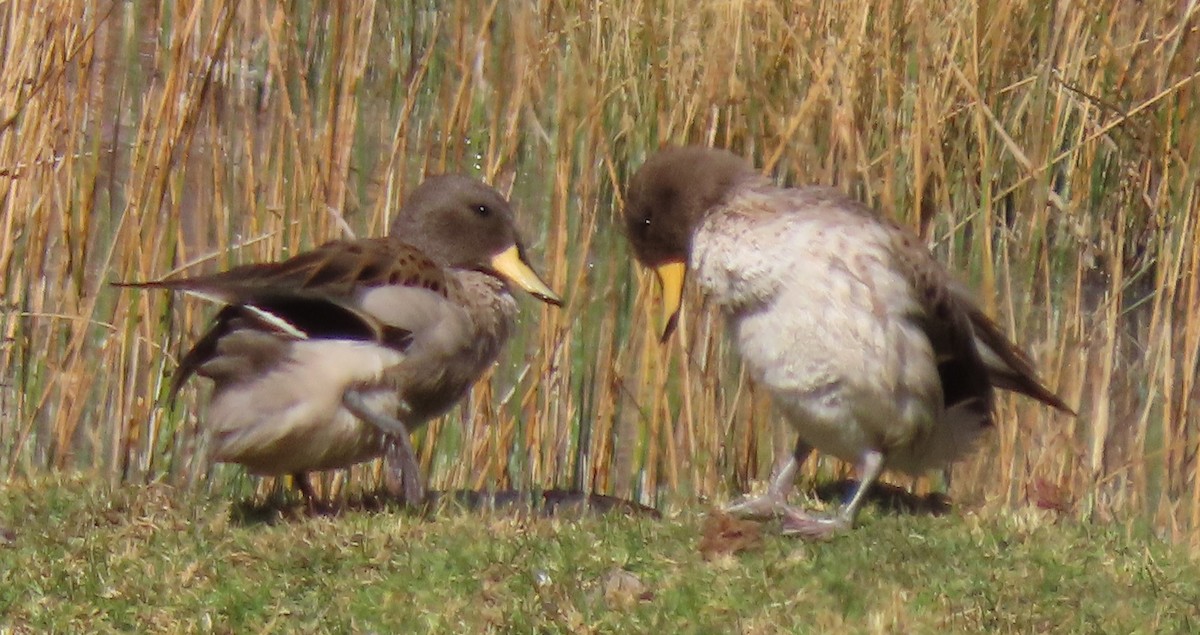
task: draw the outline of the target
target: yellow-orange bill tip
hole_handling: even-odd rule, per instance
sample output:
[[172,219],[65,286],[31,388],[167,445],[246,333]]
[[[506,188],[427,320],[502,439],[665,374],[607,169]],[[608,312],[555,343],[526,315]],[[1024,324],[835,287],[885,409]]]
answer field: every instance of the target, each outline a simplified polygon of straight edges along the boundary
[[663,311],[660,323],[662,328],[661,342],[666,340],[676,328],[681,307],[684,281],[686,276],[686,263],[677,261],[664,263],[655,268],[659,284]]
[[543,301],[556,306],[562,306],[562,300],[537,274],[522,258],[518,247],[514,245],[493,257],[491,261],[491,267],[502,276],[521,288]]

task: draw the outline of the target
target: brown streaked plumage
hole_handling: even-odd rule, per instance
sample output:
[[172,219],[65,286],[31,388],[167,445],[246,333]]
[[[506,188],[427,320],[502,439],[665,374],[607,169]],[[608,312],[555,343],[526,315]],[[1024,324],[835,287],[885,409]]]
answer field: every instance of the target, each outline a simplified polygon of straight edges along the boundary
[[[1071,408],[1039,381],[1026,355],[1012,344],[912,233],[829,187],[780,188],[759,175],[747,161],[723,150],[690,147],[665,149],[650,157],[630,180],[625,209],[626,230],[638,260],[657,270],[664,296],[664,339],[675,326],[686,272],[725,313],[738,350],[755,380],[766,387],[799,437],[790,460],[774,478],[766,495],[734,504],[729,511],[746,516],[783,514],[785,532],[823,538],[852,527],[865,493],[885,467],[912,473],[947,466],[971,448],[977,435],[991,423],[995,387],[1022,393],[1069,414]],[[796,471],[814,448],[858,465],[861,473],[860,487],[835,516],[827,518],[786,505]]]
[[213,379],[214,389],[206,423],[216,461],[242,464],[255,474],[293,474],[308,500],[313,498],[305,473],[348,466],[388,453],[392,468],[401,468],[405,499],[413,504],[425,496],[408,433],[451,408],[495,360],[513,325],[517,308],[507,283],[515,283],[549,304],[561,303],[526,262],[508,202],[491,187],[465,176],[448,175],[430,178],[417,188],[393,221],[388,237],[334,241],[280,262],[246,265],[211,275],[123,285],[184,291],[224,304],[207,333],[184,355],[172,381],[171,396],[194,374]]

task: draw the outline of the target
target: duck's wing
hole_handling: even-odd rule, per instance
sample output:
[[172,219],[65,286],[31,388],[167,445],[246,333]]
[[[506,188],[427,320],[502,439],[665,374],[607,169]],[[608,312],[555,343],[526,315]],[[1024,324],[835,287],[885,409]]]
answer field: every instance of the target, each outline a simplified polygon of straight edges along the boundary
[[879,221],[889,225],[892,237],[893,254],[899,269],[909,281],[916,307],[915,322],[920,325],[932,346],[946,410],[961,406],[977,413],[984,420],[990,421],[994,400],[994,390],[980,352],[976,346],[974,333],[969,316],[948,285],[949,275],[911,232],[881,219]]
[[367,340],[404,351],[411,342],[412,334],[447,316],[448,297],[455,283],[444,269],[415,248],[390,238],[331,242],[281,262],[244,265],[216,274],[141,283],[118,283],[118,287],[161,288],[185,292],[226,304],[203,337],[185,354],[172,380],[172,396],[192,374],[230,379],[239,372],[249,372],[275,354],[279,345],[289,340],[314,338]]
[[951,276],[910,231],[881,219],[891,227],[894,254],[908,278],[922,312],[922,323],[936,354],[947,406],[969,399],[977,399],[991,410],[991,387],[1014,391],[1028,396],[1069,414],[1075,414],[1058,396],[1040,381],[1027,355],[1004,335],[1000,328],[979,307],[968,291]]
[[355,240],[333,241],[283,261],[243,265],[215,274],[133,283],[114,283],[118,286],[138,288],[162,288],[186,292],[225,304],[247,304],[264,297],[294,296],[339,299],[351,297],[360,288],[390,285],[423,288],[444,296],[447,292],[447,275],[444,269],[415,247],[389,238],[374,238]]

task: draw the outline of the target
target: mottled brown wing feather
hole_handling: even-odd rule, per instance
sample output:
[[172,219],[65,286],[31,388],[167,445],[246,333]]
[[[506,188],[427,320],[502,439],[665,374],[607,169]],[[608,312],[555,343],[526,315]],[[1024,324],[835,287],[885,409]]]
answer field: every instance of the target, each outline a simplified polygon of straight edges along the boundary
[[[392,285],[425,288],[445,297],[449,293],[446,272],[416,248],[388,238],[334,241],[281,262],[244,265],[215,274],[142,283],[119,283],[118,286],[194,291],[226,302],[207,331],[183,357],[171,380],[170,395],[172,399],[193,374],[207,374],[202,369],[225,372],[225,361],[243,363],[253,357],[254,350],[243,351],[236,360],[224,360],[218,349],[222,342],[238,331],[256,332],[284,340],[292,336],[251,309],[247,305],[274,316],[310,337],[333,337],[379,341],[399,349],[407,348],[411,334],[386,325],[357,309],[350,301],[356,290],[365,287]],[[272,340],[246,337],[238,340],[244,347]]]
[[424,288],[447,296],[447,278],[443,269],[414,247],[389,238],[375,238],[349,241],[334,241],[280,262],[243,265],[215,274],[142,283],[118,283],[118,287],[163,288],[208,294],[229,304],[251,303],[265,294],[279,296],[284,294],[323,298],[327,300],[349,297],[359,287],[398,285]]

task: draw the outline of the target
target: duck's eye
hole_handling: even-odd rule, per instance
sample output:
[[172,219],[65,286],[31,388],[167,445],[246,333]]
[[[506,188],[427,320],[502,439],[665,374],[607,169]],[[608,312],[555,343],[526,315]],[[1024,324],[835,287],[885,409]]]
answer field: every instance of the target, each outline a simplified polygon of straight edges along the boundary
[[649,216],[642,218],[636,225],[636,230],[641,236],[645,236],[649,233],[651,226],[651,220]]
[[475,211],[478,216],[483,217],[487,217],[491,215],[491,210],[488,206],[482,204],[475,206]]

